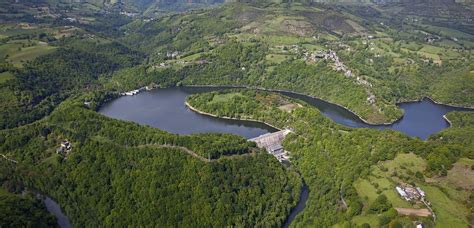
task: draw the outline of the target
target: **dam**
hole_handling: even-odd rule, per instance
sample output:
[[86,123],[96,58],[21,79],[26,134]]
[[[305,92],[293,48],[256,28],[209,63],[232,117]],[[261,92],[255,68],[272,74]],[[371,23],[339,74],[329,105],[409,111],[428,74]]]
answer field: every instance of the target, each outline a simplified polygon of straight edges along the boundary
[[254,138],[248,140],[255,142],[259,148],[263,148],[267,150],[267,152],[271,154],[277,158],[280,162],[286,161],[290,161],[289,160],[288,152],[283,149],[282,143],[286,135],[287,135],[292,131],[288,129],[284,129],[279,131],[271,133],[267,133]]

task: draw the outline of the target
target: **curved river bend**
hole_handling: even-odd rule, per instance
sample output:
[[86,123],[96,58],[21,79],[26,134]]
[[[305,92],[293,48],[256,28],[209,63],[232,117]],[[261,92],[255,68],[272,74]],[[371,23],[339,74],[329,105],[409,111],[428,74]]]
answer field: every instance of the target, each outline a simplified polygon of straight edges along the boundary
[[[140,124],[152,126],[172,133],[183,134],[202,133],[206,132],[229,133],[240,135],[246,138],[251,138],[277,130],[262,123],[222,119],[199,114],[188,109],[185,105],[185,100],[187,96],[192,94],[226,89],[230,87],[175,87],[144,92],[134,96],[124,96],[116,99],[102,106],[99,112],[104,115],[118,119],[136,122]],[[370,125],[361,120],[357,115],[342,107],[316,98],[290,92],[274,91],[290,97],[302,100],[319,109],[323,115],[338,123],[349,127],[358,128],[392,129],[402,132],[407,135],[424,139],[430,135],[450,126],[443,116],[450,111],[467,111],[471,109],[460,108],[437,104],[429,99],[424,99],[418,102],[403,103],[399,105],[405,112],[404,117],[393,124],[387,125]],[[285,228],[293,221],[297,214],[304,209],[309,193],[306,184],[302,189],[298,205],[292,210],[284,225]]]
[[[186,97],[192,94],[226,89],[229,87],[175,87],[144,92],[134,96],[123,96],[103,105],[99,112],[107,116],[118,119],[136,122],[140,124],[152,126],[170,132],[180,134],[186,134],[212,132],[237,134],[247,138],[251,138],[277,130],[262,123],[223,119],[201,115],[190,110],[184,105]],[[426,140],[430,135],[449,127],[449,123],[442,117],[451,111],[470,111],[474,109],[461,108],[438,104],[426,98],[418,102],[410,102],[398,104],[404,111],[404,117],[391,125],[375,125],[367,124],[352,112],[340,106],[315,98],[295,93],[276,91],[284,95],[304,101],[320,110],[322,114],[338,123],[349,127],[358,128],[391,129],[399,131],[407,135],[420,138]]]

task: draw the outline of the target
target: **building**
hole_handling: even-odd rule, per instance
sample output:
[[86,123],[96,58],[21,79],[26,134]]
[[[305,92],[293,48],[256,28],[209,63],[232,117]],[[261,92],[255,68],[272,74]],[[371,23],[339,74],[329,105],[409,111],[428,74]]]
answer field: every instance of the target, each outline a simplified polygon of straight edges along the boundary
[[423,200],[425,196],[425,192],[423,191],[418,187],[413,187],[410,185],[406,184],[402,184],[398,186],[396,186],[396,190],[402,198],[404,198],[406,201]]
[[407,194],[405,192],[401,187],[397,186],[396,185],[396,189],[400,196],[406,200],[407,201],[409,201],[408,197],[407,199]]
[[420,189],[422,188],[416,187],[416,189],[419,194],[420,195],[422,196],[420,197],[425,197],[425,192]]
[[287,153],[284,149],[282,145],[282,143],[286,135],[290,133],[291,131],[287,129],[272,133],[268,133],[255,138],[249,140],[255,142],[259,148],[265,148],[268,153],[273,155],[275,157],[281,162],[288,159],[289,158]]
[[62,141],[61,141],[60,145],[61,146],[56,149],[56,153],[59,154],[68,153],[72,151],[72,145],[69,141],[65,140],[64,140]]

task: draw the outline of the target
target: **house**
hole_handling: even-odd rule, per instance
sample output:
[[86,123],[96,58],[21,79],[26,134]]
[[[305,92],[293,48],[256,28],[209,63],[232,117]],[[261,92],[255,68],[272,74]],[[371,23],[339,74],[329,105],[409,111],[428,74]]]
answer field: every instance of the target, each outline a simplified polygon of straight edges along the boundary
[[418,187],[416,187],[416,189],[419,194],[420,195],[422,196],[420,197],[425,197],[425,192],[423,191]]
[[61,147],[67,149],[65,150],[70,150],[72,146],[70,142],[66,140],[63,140],[61,143]]
[[408,201],[407,194],[405,192],[401,187],[397,186],[396,185],[396,189],[400,196],[403,198],[407,201]]
[[281,144],[275,144],[268,146],[267,149],[270,154],[279,154],[284,152],[283,148]]
[[61,141],[60,145],[61,146],[56,149],[56,153],[59,154],[68,153],[72,151],[72,145],[69,141],[65,140],[64,140],[62,141]]

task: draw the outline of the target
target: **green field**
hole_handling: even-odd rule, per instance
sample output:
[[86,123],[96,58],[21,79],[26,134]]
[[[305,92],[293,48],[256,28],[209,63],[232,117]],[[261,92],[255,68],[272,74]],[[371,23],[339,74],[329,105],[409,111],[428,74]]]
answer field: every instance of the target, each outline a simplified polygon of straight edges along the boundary
[[359,215],[361,216],[356,216],[352,219],[352,223],[356,225],[357,226],[361,226],[366,223],[370,225],[370,227],[379,227],[379,216],[377,215]]
[[270,54],[266,56],[266,60],[270,63],[278,64],[286,60],[290,57],[289,55],[277,54]]
[[[426,167],[426,161],[423,159],[413,154],[400,154],[393,160],[384,162],[372,167],[372,173],[366,178],[360,179],[353,184],[359,195],[364,201],[364,205],[369,205],[377,198],[379,194],[384,194],[393,207],[412,208],[419,208],[423,205],[412,205],[401,198],[395,190],[395,186],[400,182],[408,182],[403,178],[409,178],[408,183],[414,182],[426,192],[427,200],[432,203],[432,207],[437,217],[436,224],[440,227],[457,227],[467,225],[466,218],[469,212],[467,208],[462,203],[468,196],[467,191],[458,191],[454,185],[442,181],[457,180],[460,178],[470,178],[460,174],[458,169],[450,170],[447,179],[430,179],[429,183],[412,177],[417,172],[423,172]],[[359,225],[366,220],[372,225],[376,220],[373,215],[361,215],[353,218],[352,222]],[[455,165],[462,165],[467,166],[473,163],[473,160],[467,159],[462,159]]]
[[227,93],[225,94],[214,95],[213,100],[212,99],[211,103],[226,102],[227,102],[233,98],[238,96],[242,96],[242,94],[240,93]]
[[7,60],[17,67],[21,67],[22,65],[28,61],[30,61],[40,56],[48,54],[53,52],[56,48],[51,46],[45,46],[37,45],[30,47],[22,48],[21,51],[18,51],[9,56]]
[[15,76],[11,73],[7,71],[7,72],[0,73],[0,84],[1,84],[7,81],[8,80],[15,78],[13,77]]
[[0,58],[3,58],[1,59],[8,57],[13,54],[19,51],[19,50],[22,46],[22,43],[5,43],[7,44],[0,45]]
[[469,212],[465,206],[449,198],[443,191],[443,190],[437,187],[425,184],[421,184],[421,188],[426,192],[427,198],[432,204],[433,209],[437,217],[437,222],[438,227],[466,227],[467,225],[466,218]]

